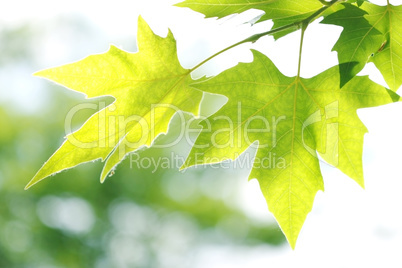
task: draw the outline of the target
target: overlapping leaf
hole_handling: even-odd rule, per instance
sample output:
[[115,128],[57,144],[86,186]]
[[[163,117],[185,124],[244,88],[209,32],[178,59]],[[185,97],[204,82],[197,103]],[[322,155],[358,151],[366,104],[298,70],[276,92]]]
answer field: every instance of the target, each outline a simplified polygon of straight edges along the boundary
[[385,6],[379,6],[366,2],[360,7],[368,13],[365,17],[370,23],[374,27],[382,33],[384,42],[379,46],[373,55],[372,60],[378,69],[379,69],[390,88],[395,91],[402,85],[402,22],[402,5],[396,6],[389,4]]
[[369,60],[372,54],[376,52],[384,41],[383,35],[372,25],[368,22],[364,16],[368,13],[363,10],[350,4],[344,4],[344,9],[341,10],[326,17],[321,23],[338,25],[343,27],[344,29],[339,39],[333,48],[338,54],[339,63],[341,64],[341,87],[345,84],[358,73],[362,70],[365,65]]
[[181,7],[187,7],[193,10],[204,14],[207,18],[214,17],[222,18],[223,17],[234,14],[241,13],[250,9],[258,9],[264,11],[265,13],[260,19],[260,21],[268,20],[272,19],[276,20],[303,15],[310,14],[323,6],[318,0],[306,0],[302,2],[294,0],[186,0],[182,2],[175,5]]
[[[330,5],[322,15],[327,16],[335,12],[340,9],[339,5],[334,5],[328,1],[328,2],[316,0],[294,1],[296,0],[214,0],[186,0],[175,5],[177,6],[190,8],[195,11],[202,13],[208,18],[213,17],[221,18],[229,15],[241,13],[250,9],[255,9],[264,11],[264,14],[257,18],[252,22],[271,20],[273,20],[274,24],[273,29],[302,22],[302,21],[312,15],[325,5]],[[282,31],[273,34],[274,38],[277,39],[297,30],[297,27],[290,27]],[[347,3],[357,3],[359,6],[363,4],[364,0],[348,0]]]
[[340,89],[339,66],[334,67],[311,79],[285,77],[267,57],[257,51],[253,51],[254,59],[252,63],[242,63],[209,80],[192,85],[206,92],[225,95],[229,100],[222,109],[201,124],[206,130],[200,134],[183,167],[222,161],[226,159],[235,159],[251,145],[258,141],[258,149],[249,179],[257,178],[270,209],[274,214],[293,248],[299,233],[307,215],[311,209],[317,191],[324,189],[323,182],[316,151],[328,162],[336,166],[363,186],[362,157],[363,137],[366,129],[355,112],[359,108],[376,106],[400,100],[398,95],[364,77],[356,77]]
[[[273,20],[275,24],[274,28],[284,25],[294,23],[306,18],[323,6],[318,0],[306,0],[302,1],[290,0],[186,0],[186,1],[176,4],[176,6],[183,7],[187,7],[203,14],[208,18],[215,17],[221,18],[233,14],[241,13],[250,9],[256,9],[264,11],[265,13],[258,21]],[[284,36],[285,32],[280,33],[282,34],[277,34],[276,37]],[[290,33],[296,29],[289,29],[286,33]]]
[[49,79],[76,91],[81,92],[90,98],[109,95],[117,100],[111,105],[94,114],[80,129],[66,137],[66,141],[44,165],[29,183],[27,188],[48,176],[83,163],[97,159],[105,160],[110,155],[102,175],[102,180],[114,166],[121,161],[125,154],[142,146],[149,146],[157,135],[166,132],[171,118],[177,110],[198,114],[202,93],[188,85],[192,82],[189,70],[182,68],[178,60],[176,52],[176,43],[171,31],[165,39],[155,35],[143,19],[139,18],[138,25],[138,43],[139,53],[128,53],[112,46],[109,51],[103,54],[90,56],[78,62],[38,72],[36,75]]

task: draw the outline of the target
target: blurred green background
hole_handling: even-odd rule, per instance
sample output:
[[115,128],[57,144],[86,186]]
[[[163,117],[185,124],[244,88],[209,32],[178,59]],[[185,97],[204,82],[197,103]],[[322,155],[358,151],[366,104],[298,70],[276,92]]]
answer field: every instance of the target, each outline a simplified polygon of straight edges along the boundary
[[[240,204],[241,192],[240,185],[247,179],[247,171],[242,170],[207,167],[189,169],[182,173],[176,168],[154,170],[154,166],[140,169],[131,166],[128,158],[119,166],[115,175],[102,184],[98,183],[102,165],[100,161],[85,164],[47,179],[24,192],[24,187],[40,167],[61,144],[64,136],[64,119],[69,110],[79,103],[97,103],[105,99],[85,100],[83,96],[48,82],[32,76],[35,71],[58,64],[70,62],[90,54],[105,51],[111,41],[117,42],[130,51],[136,51],[134,34],[115,40],[108,39],[101,30],[82,17],[56,17],[45,22],[27,21],[23,23],[5,24],[0,25],[0,267],[95,267],[99,268],[120,267],[198,267],[195,263],[205,259],[213,260],[215,252],[232,247],[244,249],[268,245],[276,246],[286,242],[276,223],[263,221],[250,216]],[[172,152],[185,156],[189,149],[185,143],[180,143],[172,148],[166,149],[151,148],[140,152],[140,156],[156,159],[162,156],[170,156]],[[87,109],[79,112],[74,119],[75,128],[79,127],[93,112]],[[176,133],[172,132],[158,140],[174,139]],[[214,107],[203,107],[207,110]]]

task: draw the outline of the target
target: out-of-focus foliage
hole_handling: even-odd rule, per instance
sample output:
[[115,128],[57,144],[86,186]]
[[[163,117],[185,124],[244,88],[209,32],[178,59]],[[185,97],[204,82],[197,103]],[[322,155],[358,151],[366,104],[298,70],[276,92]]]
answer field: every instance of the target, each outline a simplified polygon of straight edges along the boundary
[[[99,162],[64,172],[27,191],[23,191],[26,181],[59,145],[64,135],[64,118],[70,109],[83,101],[82,96],[60,90],[55,86],[44,83],[40,87],[49,87],[42,93],[52,97],[53,105],[33,113],[18,112],[12,101],[0,100],[0,267],[99,267],[190,267],[200,249],[208,245],[249,246],[268,244],[278,245],[285,240],[279,228],[250,218],[235,204],[239,182],[235,173],[231,176],[219,176],[220,170],[211,168],[191,169],[182,174],[176,169],[157,170],[151,165],[146,169],[137,169],[134,164],[130,169],[130,161],[125,161],[112,180],[103,185],[96,182],[103,165]],[[31,82],[25,73],[40,69],[35,65],[34,42],[42,42],[50,37],[32,26],[0,29],[1,50],[0,59],[0,99],[6,91],[20,94],[19,98],[26,98],[19,90],[15,76],[7,75],[11,72],[20,74],[19,79]],[[171,150],[151,149],[146,153],[151,159],[171,155]],[[81,125],[93,111],[86,109],[74,116],[75,127]],[[74,33],[78,28],[84,31],[85,27],[70,28],[69,24],[58,24],[58,31]],[[174,150],[183,153],[188,149],[179,144]],[[34,91],[34,86],[27,82],[22,85]],[[90,101],[96,104],[103,100],[98,99]],[[77,32],[77,36],[83,36],[82,32]],[[79,38],[69,41],[77,43]],[[38,100],[28,99],[32,103]],[[142,159],[145,152],[140,152]]]
[[[183,168],[204,164],[220,163],[228,159],[236,160],[246,149],[253,147],[252,143],[258,142],[258,149],[249,178],[258,180],[269,207],[285,234],[291,247],[295,248],[298,235],[312,207],[317,192],[324,189],[319,156],[363,186],[363,139],[367,130],[356,114],[358,109],[378,106],[402,101],[395,92],[402,83],[398,78],[401,68],[400,27],[396,26],[402,6],[392,6],[387,0],[387,6],[381,7],[370,3],[341,4],[342,0],[320,1],[314,0],[301,2],[292,0],[254,1],[247,0],[203,2],[189,0],[178,5],[204,13],[208,17],[215,16],[219,18],[256,8],[265,12],[261,20],[273,19],[274,25],[270,31],[255,34],[220,51],[189,69],[183,69],[178,60],[176,41],[171,32],[164,38],[154,33],[141,17],[138,21],[138,51],[130,54],[112,45],[107,53],[92,55],[80,61],[41,71],[37,75],[84,94],[90,98],[112,95],[116,101],[93,115],[79,130],[67,136],[65,141],[36,174],[26,187],[30,187],[45,178],[78,165],[101,158],[106,163],[101,178],[102,183],[108,174],[113,175],[115,166],[123,160],[127,154],[152,144],[156,135],[166,132],[173,116],[177,112],[191,113],[198,118],[203,93],[219,94],[228,98],[227,104],[215,114],[202,122],[202,130]],[[273,35],[277,38],[301,29],[297,76],[290,78],[284,75],[266,55],[253,51],[254,59],[250,64],[239,64],[215,77],[205,77],[195,81],[190,77],[193,71],[224,52],[245,43],[255,43],[264,36]],[[302,54],[305,33],[309,25],[322,16],[326,17],[326,23],[342,26],[344,30],[334,48],[338,53],[338,65],[308,79],[304,79],[300,72],[306,68],[301,63],[307,59]],[[367,77],[356,77],[369,61],[370,57],[380,71],[391,90],[373,82]],[[269,118],[279,118],[270,125]]]

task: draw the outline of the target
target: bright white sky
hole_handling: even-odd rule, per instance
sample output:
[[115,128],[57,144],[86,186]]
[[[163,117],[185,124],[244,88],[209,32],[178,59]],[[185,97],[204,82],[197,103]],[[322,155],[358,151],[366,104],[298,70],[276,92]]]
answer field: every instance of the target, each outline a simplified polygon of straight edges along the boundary
[[[402,104],[394,104],[374,109],[359,110],[359,115],[371,133],[366,135],[364,150],[364,166],[366,190],[360,189],[358,185],[337,170],[324,165],[322,166],[326,189],[325,193],[318,193],[312,213],[310,214],[300,235],[296,250],[292,251],[287,245],[280,249],[267,247],[250,249],[239,248],[207,248],[198,267],[307,267],[311,268],[368,267],[402,267],[402,260],[400,256],[402,249],[402,177],[400,173],[402,145]],[[0,22],[9,25],[17,25],[28,20],[44,20],[66,14],[77,13],[89,19],[92,23],[105,31],[112,43],[122,36],[135,35],[137,18],[140,13],[156,33],[165,36],[167,32],[167,26],[171,28],[178,42],[179,57],[184,67],[190,68],[212,54],[254,33],[265,31],[271,24],[262,23],[251,28],[241,23],[253,18],[259,12],[250,12],[245,15],[223,19],[219,21],[212,19],[204,20],[203,16],[186,9],[171,6],[178,1],[164,0],[126,0],[110,1],[84,1],[73,0],[60,3],[61,1],[39,0],[37,1],[9,1],[0,8]],[[270,38],[265,38],[253,45],[246,44],[218,57],[198,70],[193,76],[213,75],[242,61],[251,61],[250,46],[267,54],[284,74],[294,77],[297,67],[297,58],[300,34],[296,33],[275,42]],[[313,23],[306,34],[303,59],[302,76],[311,77],[336,64],[336,53],[330,52],[342,28],[337,27],[321,25]],[[248,182],[244,179],[245,191],[238,202],[250,215],[268,221],[272,220],[256,182]],[[384,83],[373,66],[369,65],[363,72],[377,82]],[[375,0],[376,4],[385,4],[386,0]],[[66,63],[64,62],[51,62],[52,66]],[[401,4],[400,0],[393,0],[393,5]],[[106,51],[107,47],[102,51],[92,51],[96,53]],[[53,56],[49,50],[49,60]]]

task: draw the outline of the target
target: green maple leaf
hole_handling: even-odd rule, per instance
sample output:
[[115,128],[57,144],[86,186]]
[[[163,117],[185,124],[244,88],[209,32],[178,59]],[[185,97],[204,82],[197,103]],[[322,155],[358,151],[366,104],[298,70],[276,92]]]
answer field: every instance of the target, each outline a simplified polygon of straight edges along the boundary
[[306,0],[302,1],[290,0],[186,0],[186,1],[176,4],[176,6],[183,7],[187,7],[203,14],[208,18],[215,17],[221,18],[233,14],[241,13],[250,9],[256,9],[264,11],[265,13],[258,21],[263,21],[273,19],[274,21],[283,25],[282,21],[286,21],[287,24],[295,22],[307,17],[323,6],[318,0]]
[[177,110],[198,114],[202,93],[189,85],[193,81],[190,76],[190,70],[182,68],[177,57],[175,40],[170,30],[166,38],[155,35],[143,19],[139,17],[138,24],[138,35],[137,39],[139,52],[135,53],[128,53],[113,46],[105,54],[93,55],[78,62],[38,72],[34,75],[43,77],[76,91],[84,93],[89,98],[109,95],[115,97],[115,102],[90,117],[79,130],[67,136],[65,141],[43,166],[29,183],[26,188],[53,174],[78,165],[82,163],[98,159],[107,160],[106,166],[102,174],[102,181],[111,169],[123,159],[124,155],[143,146],[150,146],[156,136],[167,131],[169,121]]
[[201,123],[204,129],[201,133],[182,168],[186,168],[194,165],[218,162],[228,159],[234,160],[250,146],[254,146],[258,148],[249,179],[257,178],[270,210],[276,218],[293,249],[299,233],[307,215],[311,210],[316,193],[324,188],[317,155],[317,150],[325,161],[337,167],[363,187],[362,155],[363,137],[367,130],[356,114],[356,109],[377,106],[400,100],[399,96],[365,77],[355,77],[341,89],[340,84],[339,66],[334,67],[310,79],[284,76],[266,56],[253,50],[254,59],[253,63],[241,63],[213,78],[202,82],[196,82],[192,85],[203,91],[226,96],[229,100],[217,113]]
[[344,4],[344,9],[341,10],[326,17],[321,23],[342,26],[344,29],[339,39],[333,48],[338,54],[338,59],[341,64],[341,87],[345,84],[358,73],[360,72],[369,60],[372,54],[375,53],[384,41],[382,34],[368,22],[364,16],[368,13],[363,10],[350,4]]
[[396,91],[402,84],[402,48],[401,50],[402,42],[402,6],[394,6],[388,3],[386,6],[379,6],[366,2],[360,7],[368,13],[365,17],[370,23],[374,27],[382,33],[384,42],[378,46],[376,51],[371,59],[382,74],[390,89]]

